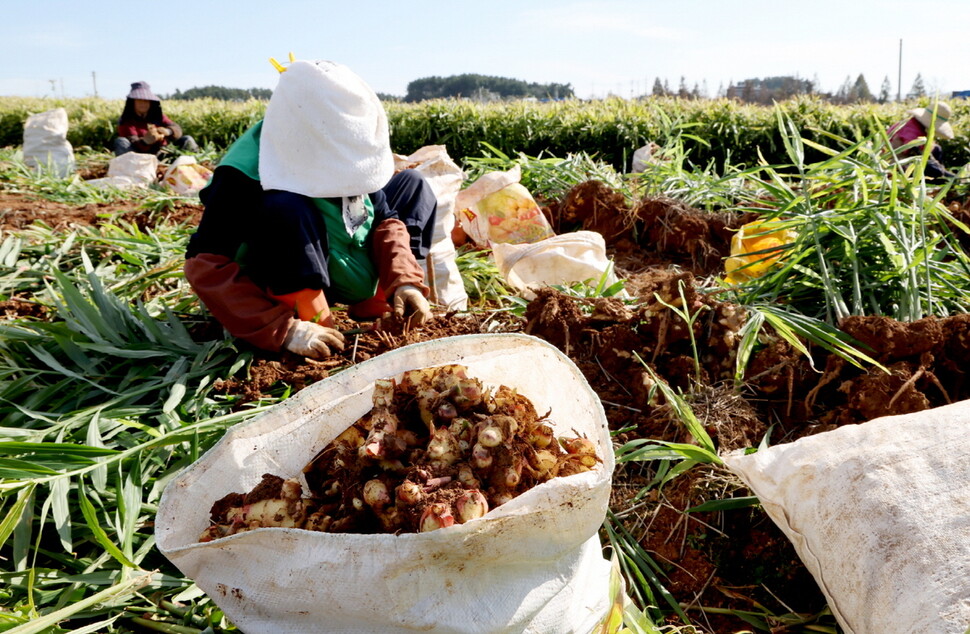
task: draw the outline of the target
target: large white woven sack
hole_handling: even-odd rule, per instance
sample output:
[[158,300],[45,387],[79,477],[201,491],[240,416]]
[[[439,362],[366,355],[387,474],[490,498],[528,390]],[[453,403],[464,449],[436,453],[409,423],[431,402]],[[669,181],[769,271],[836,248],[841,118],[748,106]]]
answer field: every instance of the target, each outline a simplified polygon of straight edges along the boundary
[[65,108],[57,108],[48,111],[28,116],[24,126],[23,143],[23,159],[25,164],[36,169],[50,169],[60,177],[65,177],[75,169],[75,160],[73,149],[66,137],[69,129],[68,116]]
[[[603,558],[598,533],[608,505],[614,461],[606,419],[600,401],[573,363],[553,346],[531,336],[498,334],[461,336],[407,346],[362,363],[311,386],[262,415],[231,429],[222,440],[165,488],[156,518],[157,547],[185,574],[196,581],[236,625],[249,634],[261,632],[408,632],[421,631],[474,633],[519,632],[588,633],[608,610],[609,563]],[[487,385],[508,385],[531,400],[541,414],[549,410],[557,434],[581,433],[595,441],[603,462],[595,470],[542,483],[477,520],[427,533],[395,535],[330,534],[283,528],[262,528],[206,543],[196,543],[208,520],[211,503],[231,492],[247,492],[268,472],[291,478],[343,429],[370,409],[375,379],[399,376],[404,370],[445,364],[462,363]]]
[[847,426],[748,455],[736,452],[724,456],[725,463],[749,485],[773,521],[785,532],[825,595],[833,613],[846,634],[964,634],[970,627],[970,442],[970,400],[911,414],[885,417],[862,424]]
[[618,281],[606,252],[605,241],[601,234],[591,231],[577,231],[553,236],[536,242],[519,244],[503,243],[492,243],[493,258],[504,279],[524,297],[530,299],[535,297],[534,288],[552,285],[567,284],[592,280],[594,287],[606,274],[606,285],[612,285]]
[[[101,189],[111,188],[124,189],[130,189],[138,187],[148,187],[156,182],[159,161],[156,155],[149,153],[140,153],[132,151],[110,159],[106,177],[83,181],[86,185]],[[179,157],[178,161],[186,157]]]

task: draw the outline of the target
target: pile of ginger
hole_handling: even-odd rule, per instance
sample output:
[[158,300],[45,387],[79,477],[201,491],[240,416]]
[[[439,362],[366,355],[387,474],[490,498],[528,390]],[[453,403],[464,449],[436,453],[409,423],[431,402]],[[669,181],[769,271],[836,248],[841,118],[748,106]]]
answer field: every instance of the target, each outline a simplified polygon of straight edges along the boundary
[[287,479],[267,473],[249,493],[231,493],[214,503],[210,512],[211,524],[200,536],[202,543],[260,527],[284,527],[336,533],[390,533],[427,532],[480,518],[490,510],[553,478],[592,470],[600,461],[594,442],[579,436],[556,438],[547,414],[540,417],[529,399],[505,386],[486,390],[479,379],[469,377],[466,367],[454,364],[406,371],[400,379],[376,380],[371,410],[347,428],[314,457],[297,477]]

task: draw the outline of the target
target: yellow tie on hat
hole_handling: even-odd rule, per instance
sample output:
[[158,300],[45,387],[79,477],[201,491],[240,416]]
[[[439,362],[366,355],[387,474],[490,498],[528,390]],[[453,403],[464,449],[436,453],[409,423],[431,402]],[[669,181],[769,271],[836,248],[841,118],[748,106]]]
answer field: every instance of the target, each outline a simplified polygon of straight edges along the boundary
[[[275,69],[280,73],[286,72],[286,68],[281,64],[274,58],[270,56],[269,60]],[[289,54],[289,62],[291,63],[295,61],[295,56],[291,51]]]

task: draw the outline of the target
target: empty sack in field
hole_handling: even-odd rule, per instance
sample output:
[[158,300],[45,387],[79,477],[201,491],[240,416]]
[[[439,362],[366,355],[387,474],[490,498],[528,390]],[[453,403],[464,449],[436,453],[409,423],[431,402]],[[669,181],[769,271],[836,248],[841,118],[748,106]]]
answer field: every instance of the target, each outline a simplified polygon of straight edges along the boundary
[[105,188],[130,189],[134,187],[147,187],[156,182],[159,160],[154,154],[127,152],[110,160],[106,177],[83,181],[86,185],[98,188]]
[[521,168],[517,165],[509,171],[486,173],[458,194],[456,202],[456,211],[460,225],[466,235],[478,246],[489,246],[493,243],[505,243],[518,244],[535,242],[555,235],[551,226],[531,194],[520,182]]
[[194,157],[185,155],[177,157],[165,172],[161,181],[170,189],[181,196],[194,196],[207,185],[211,178],[213,171],[199,164]]

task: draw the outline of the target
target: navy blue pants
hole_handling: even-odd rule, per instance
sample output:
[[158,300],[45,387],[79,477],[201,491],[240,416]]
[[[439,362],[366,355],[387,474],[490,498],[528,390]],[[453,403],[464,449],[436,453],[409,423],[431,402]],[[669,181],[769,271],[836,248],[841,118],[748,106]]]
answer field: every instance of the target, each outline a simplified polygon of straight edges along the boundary
[[[217,167],[210,185],[199,194],[206,209],[198,230],[190,239],[187,257],[202,253],[217,253],[236,258],[241,245],[245,244],[244,271],[257,283],[279,296],[308,288],[323,290],[331,302],[342,302],[346,299],[330,295],[330,278],[327,265],[329,250],[327,230],[322,215],[309,197],[279,190],[263,191],[259,184],[232,167]],[[380,191],[369,194],[375,211],[374,228],[388,218],[397,218],[407,226],[412,254],[419,260],[426,258],[432,239],[437,208],[437,197],[422,176],[413,170],[404,170],[394,175]]]
[[957,176],[944,167],[942,149],[938,144],[934,144],[934,146],[931,150],[931,155],[928,160],[924,173],[927,178],[935,179],[942,178],[952,178]]
[[[198,152],[199,148],[192,136],[184,135],[176,139],[172,140],[170,143],[184,152]],[[113,140],[112,145],[112,150],[117,157],[128,152],[137,151],[133,146],[130,140],[124,137],[118,137]],[[164,146],[160,152],[164,151]]]

